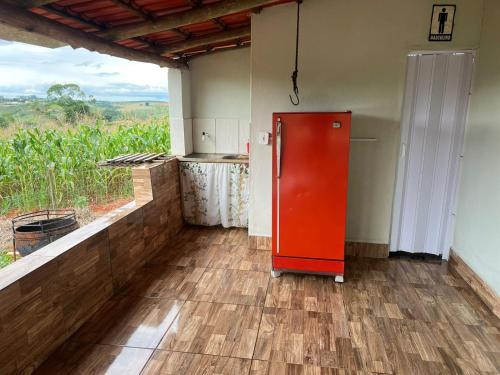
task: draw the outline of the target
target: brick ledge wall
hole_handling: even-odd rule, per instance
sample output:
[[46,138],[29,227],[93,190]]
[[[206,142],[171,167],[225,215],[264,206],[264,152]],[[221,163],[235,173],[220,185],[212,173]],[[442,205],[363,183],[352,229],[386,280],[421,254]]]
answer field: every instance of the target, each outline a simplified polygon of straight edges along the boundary
[[33,254],[20,260],[0,271],[0,374],[30,373],[46,359],[48,355],[67,339],[153,256],[159,251],[166,249],[169,242],[183,226],[180,197],[178,160],[173,160],[136,167],[132,171],[135,201],[124,206],[54,242]]

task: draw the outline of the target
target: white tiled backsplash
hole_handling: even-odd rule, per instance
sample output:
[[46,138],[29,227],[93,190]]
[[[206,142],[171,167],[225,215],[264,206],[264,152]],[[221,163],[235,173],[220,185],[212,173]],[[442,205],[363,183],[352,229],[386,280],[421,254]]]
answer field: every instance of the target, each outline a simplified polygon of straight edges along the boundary
[[[250,120],[234,119],[193,119],[193,144],[194,152],[203,153],[222,153],[229,154],[246,153],[246,144],[249,140]],[[203,140],[204,131],[206,134]]]

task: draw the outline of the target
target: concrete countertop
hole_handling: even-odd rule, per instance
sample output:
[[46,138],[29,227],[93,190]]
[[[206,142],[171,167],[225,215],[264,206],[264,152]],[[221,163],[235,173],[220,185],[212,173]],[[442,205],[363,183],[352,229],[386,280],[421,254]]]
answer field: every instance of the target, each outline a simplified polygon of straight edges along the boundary
[[194,153],[184,156],[179,156],[177,157],[180,162],[188,162],[211,163],[230,163],[247,164],[249,163],[249,159],[248,155],[244,155],[238,154],[238,158],[232,159],[225,159],[222,157],[229,155],[234,155],[232,154],[226,154],[204,153]]

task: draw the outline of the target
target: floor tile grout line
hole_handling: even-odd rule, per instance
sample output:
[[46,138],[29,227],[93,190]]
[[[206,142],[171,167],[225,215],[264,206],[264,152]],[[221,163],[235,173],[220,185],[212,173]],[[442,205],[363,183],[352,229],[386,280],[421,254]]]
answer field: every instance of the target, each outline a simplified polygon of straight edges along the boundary
[[186,298],[186,301],[192,301],[189,298],[194,294],[197,287],[203,278],[207,271],[207,268],[205,267],[203,272],[199,279],[198,280],[195,284],[192,290]]
[[151,266],[155,266],[157,267],[163,265],[169,267],[174,267],[195,268],[201,268],[208,269],[221,270],[240,271],[256,272],[265,273],[270,272],[270,268],[265,270],[243,269],[239,268],[223,267],[214,267],[209,265],[205,266],[196,266],[188,265],[190,266],[180,265],[176,265],[167,263],[165,264],[157,263],[151,264],[152,263],[145,265],[151,267]]
[[[149,350],[153,352],[146,362],[144,366],[139,374],[141,374],[155,352],[164,352],[185,354],[207,356],[211,357],[224,358],[238,359],[240,360],[249,361],[251,366],[252,362],[256,361],[272,363],[277,363],[297,365],[308,365],[305,363],[299,364],[288,362],[275,361],[258,359],[254,358],[250,358],[227,355],[222,355],[188,351],[175,350],[159,348],[153,349],[154,348],[149,348],[130,346],[110,344],[93,344],[93,346],[97,345],[102,346],[106,346],[120,348],[127,348],[145,350]],[[361,369],[338,366],[319,366],[321,367],[331,369],[347,370],[356,371],[367,371],[371,374],[389,374],[385,373],[371,372],[365,369],[359,370]]]
[[[268,274],[268,283],[266,289],[263,306],[262,307],[261,314],[257,331],[256,339],[254,345],[254,347],[252,353],[252,362],[253,360],[255,355],[255,351],[257,346],[257,343],[261,326],[264,313],[265,306],[265,302],[266,302],[270,286],[272,282],[272,278]],[[251,370],[251,366],[250,365],[249,375]]]
[[154,349],[152,349],[152,352],[148,359],[144,364],[139,374],[142,374],[144,370],[150,361],[152,356],[153,356],[156,351],[161,343],[163,339],[179,315],[186,302],[187,301],[182,301],[182,303],[173,319],[172,320],[161,337],[158,341],[158,342]]
[[155,348],[155,350],[158,348],[162,341],[165,336],[169,330],[172,326],[179,315],[181,311],[185,305],[187,300],[183,300],[185,301],[182,301],[182,305],[179,308],[175,316],[170,323],[162,336],[158,342],[158,343]]

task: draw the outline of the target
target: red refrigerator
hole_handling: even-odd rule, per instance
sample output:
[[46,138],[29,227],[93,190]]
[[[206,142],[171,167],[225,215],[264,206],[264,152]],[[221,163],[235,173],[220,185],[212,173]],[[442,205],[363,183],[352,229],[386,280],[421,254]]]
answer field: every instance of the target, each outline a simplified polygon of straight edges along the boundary
[[274,113],[273,118],[273,223],[272,243],[273,257],[273,276],[278,276],[283,271],[309,272],[335,275],[338,282],[342,282],[344,273],[344,252],[350,135],[351,112],[333,113]]

